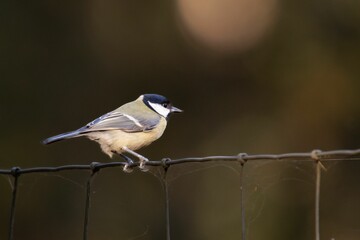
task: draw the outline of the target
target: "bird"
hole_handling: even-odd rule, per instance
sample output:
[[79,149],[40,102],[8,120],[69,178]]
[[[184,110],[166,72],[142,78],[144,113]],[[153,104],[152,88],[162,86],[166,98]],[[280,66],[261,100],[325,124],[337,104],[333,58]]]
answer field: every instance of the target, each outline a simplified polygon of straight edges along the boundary
[[85,136],[91,140],[98,142],[103,152],[112,158],[114,154],[118,155],[127,161],[124,167],[124,171],[130,171],[129,165],[133,164],[133,160],[129,157],[125,155],[125,153],[133,156],[139,159],[141,169],[145,171],[145,165],[149,160],[135,151],[150,144],[161,137],[165,130],[170,116],[174,113],[180,113],[184,111],[176,107],[164,96],[157,94],[142,94],[135,100],[127,103],[110,112],[103,115],[90,122],[84,126],[76,130],[49,137],[41,142],[45,145],[68,139]]

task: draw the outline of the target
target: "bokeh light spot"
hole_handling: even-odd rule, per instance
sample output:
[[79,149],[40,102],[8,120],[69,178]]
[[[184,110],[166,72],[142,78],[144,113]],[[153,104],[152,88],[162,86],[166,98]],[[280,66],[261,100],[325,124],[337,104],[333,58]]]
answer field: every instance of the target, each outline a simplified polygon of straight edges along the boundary
[[242,51],[246,50],[257,44],[273,25],[277,10],[278,5],[276,0],[199,0],[195,1],[191,0],[178,0],[178,8],[181,23],[192,38],[210,48],[217,51],[234,51],[232,50]]

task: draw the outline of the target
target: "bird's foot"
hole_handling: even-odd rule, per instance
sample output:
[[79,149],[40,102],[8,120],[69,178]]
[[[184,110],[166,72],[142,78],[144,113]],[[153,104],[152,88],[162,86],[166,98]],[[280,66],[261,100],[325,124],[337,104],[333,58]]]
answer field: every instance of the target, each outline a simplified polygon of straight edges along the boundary
[[118,153],[122,158],[126,160],[127,163],[124,165],[123,170],[123,171],[127,173],[131,173],[133,171],[133,167],[131,165],[135,164],[134,163],[134,161],[129,157],[121,153]]
[[139,163],[140,161],[139,168],[140,170],[144,172],[150,171],[149,170],[148,166],[146,166],[146,163],[150,161],[146,158],[142,156],[143,157],[139,157]]
[[148,171],[150,169],[146,166],[146,162],[149,162],[149,160],[145,157],[133,151],[126,147],[122,147],[122,149],[123,151],[128,153],[138,158],[140,163],[139,166],[140,170],[144,172]]
[[133,168],[129,165],[131,164],[126,163],[123,168],[123,171],[127,173],[129,173],[133,172]]

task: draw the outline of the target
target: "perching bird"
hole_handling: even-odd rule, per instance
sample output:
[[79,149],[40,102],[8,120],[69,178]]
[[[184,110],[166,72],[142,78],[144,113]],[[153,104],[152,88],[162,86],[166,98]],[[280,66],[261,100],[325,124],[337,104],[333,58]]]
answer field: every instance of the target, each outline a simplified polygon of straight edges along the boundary
[[[42,144],[50,144],[62,140],[76,137],[85,136],[99,143],[103,152],[112,157],[115,153],[127,160],[128,164],[132,163],[131,159],[122,153],[128,153],[140,159],[140,167],[143,167],[145,163],[148,159],[134,151],[150,144],[154,141],[161,137],[167,125],[167,121],[172,113],[178,113],[183,111],[173,106],[167,98],[163,96],[155,94],[145,94],[133,101],[125,104],[113,111],[105,114],[77,130],[57,135],[44,140]],[[124,169],[128,169],[126,164]]]

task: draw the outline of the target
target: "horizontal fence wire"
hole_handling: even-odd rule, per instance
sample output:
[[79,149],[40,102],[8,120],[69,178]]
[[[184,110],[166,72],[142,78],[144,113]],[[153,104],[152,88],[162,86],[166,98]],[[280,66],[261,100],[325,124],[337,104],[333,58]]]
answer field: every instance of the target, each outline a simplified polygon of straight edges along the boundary
[[[360,149],[356,149],[354,150],[338,150],[328,151],[314,150],[310,152],[302,153],[269,154],[250,155],[245,153],[241,153],[237,155],[229,156],[219,156],[197,157],[180,158],[178,159],[165,158],[161,160],[145,162],[147,166],[160,166],[167,167],[173,165],[188,163],[199,162],[224,161],[238,161],[242,162],[258,160],[289,160],[310,161],[314,161],[314,157],[323,162],[330,161],[343,161],[360,160]],[[55,167],[37,167],[20,169],[20,167],[16,167],[9,169],[0,169],[0,175],[14,175],[14,169],[16,169],[16,174],[20,175],[32,173],[38,173],[45,172],[45,173],[76,170],[99,170],[105,168],[118,167],[128,165],[128,167],[139,167],[139,162],[128,164],[125,162],[113,162],[103,163],[93,162],[86,165],[67,165]]]
[[[261,154],[253,155],[242,153],[236,155],[226,156],[191,157],[175,159],[166,158],[159,160],[146,162],[145,165],[157,167],[161,167],[166,171],[163,180],[166,212],[166,239],[170,240],[170,223],[169,200],[168,185],[166,175],[168,168],[174,165],[190,163],[198,163],[220,161],[238,162],[241,166],[239,183],[241,196],[240,202],[241,212],[241,239],[246,240],[245,223],[245,213],[243,187],[243,173],[245,165],[248,161],[265,160],[313,161],[316,165],[315,172],[315,227],[315,240],[320,240],[320,219],[319,215],[320,201],[321,170],[325,169],[321,162],[336,161],[360,161],[360,149],[354,150],[336,150],[328,151],[314,150],[310,152],[298,153],[270,154]],[[0,169],[0,175],[8,175],[13,177],[12,192],[12,197],[10,209],[10,216],[8,232],[8,240],[14,240],[14,230],[16,201],[18,189],[18,182],[21,175],[36,173],[46,173],[66,171],[89,171],[90,174],[86,184],[85,211],[84,211],[83,240],[88,240],[88,233],[89,213],[91,198],[91,186],[95,176],[100,169],[118,167],[127,167],[128,170],[140,166],[139,162],[135,162],[128,164],[125,162],[112,162],[104,163],[94,162],[87,165],[67,165],[55,167],[40,167],[26,168],[14,167],[10,169]]]

